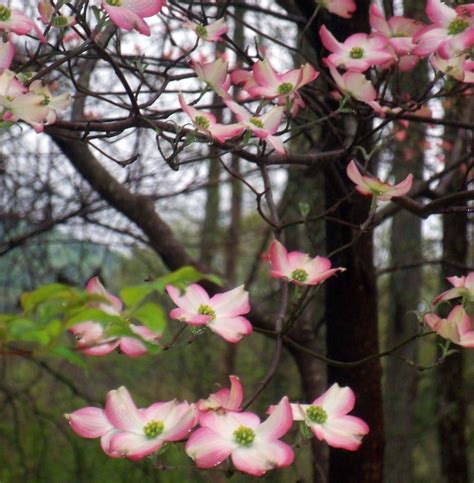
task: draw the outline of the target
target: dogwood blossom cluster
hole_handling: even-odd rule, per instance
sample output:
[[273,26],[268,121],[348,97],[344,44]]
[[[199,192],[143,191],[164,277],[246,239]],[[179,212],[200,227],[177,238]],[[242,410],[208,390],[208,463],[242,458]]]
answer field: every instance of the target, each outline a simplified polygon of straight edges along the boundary
[[[426,15],[431,22],[428,26],[418,20],[400,16],[386,18],[375,2],[370,7],[369,17],[372,33],[355,33],[341,42],[323,25],[318,32],[322,43],[329,53],[324,60],[337,88],[336,97],[352,98],[369,106],[381,117],[391,110],[379,96],[372,80],[375,72],[396,67],[402,72],[412,70],[420,59],[428,57],[434,70],[466,83],[474,83],[474,61],[471,57],[471,48],[474,43],[474,3],[451,8],[440,0],[426,0]],[[228,63],[220,59],[206,63],[192,61],[191,66],[202,81],[220,96],[238,121],[228,124],[219,124],[213,114],[203,111],[180,95],[179,99],[182,110],[189,115],[195,128],[220,143],[239,137],[245,132],[281,155],[287,153],[279,132],[286,118],[295,117],[306,104],[300,89],[318,79],[319,73],[310,63],[284,72],[276,71],[268,58],[259,59],[248,69],[229,69]],[[55,121],[56,115],[69,105],[69,97],[58,97],[54,104],[48,94],[41,100],[26,86],[20,94],[32,94],[17,100],[19,93],[13,86],[3,92],[3,116],[6,121],[23,121],[30,124],[38,131]],[[150,37],[152,31],[145,19],[158,15],[166,4],[166,0],[101,0],[100,5],[106,19],[123,31],[133,31]],[[37,23],[19,10],[0,5],[0,30],[10,36],[34,34],[41,42],[46,43],[45,35]],[[222,42],[229,29],[224,18],[217,18],[211,22],[203,23],[183,19],[182,26],[195,32],[197,39],[209,42]],[[76,21],[71,12],[63,12],[64,6],[55,6],[48,0],[38,0],[39,20],[48,27],[65,28],[75,25]],[[343,18],[350,18],[357,9],[354,0],[316,0],[315,5]],[[8,69],[15,54],[12,39],[4,40],[0,48],[0,68]],[[260,101],[257,107],[250,102],[248,110],[229,95],[231,85],[242,88],[237,100]]]
[[467,311],[474,304],[474,271],[465,276],[460,277],[454,276],[447,279],[453,287],[442,293],[435,298],[432,303],[433,307],[445,302],[461,299],[461,302],[454,306],[445,318],[441,317],[434,312],[426,313],[423,318],[425,323],[441,337],[455,344],[468,348],[474,348],[474,329],[472,320]]
[[[196,328],[208,329],[230,343],[236,343],[253,332],[252,323],[245,317],[250,311],[249,294],[242,285],[233,289],[210,296],[200,284],[193,283],[182,292],[172,285],[166,285],[166,292],[177,307],[170,311],[170,318],[184,323]],[[68,329],[76,337],[78,349],[86,355],[99,356],[106,355],[117,349],[123,354],[133,357],[144,355],[148,352],[144,341],[157,344],[162,335],[144,326],[132,324],[127,325],[135,336],[114,337],[107,334],[107,326],[97,321],[86,321],[74,325]],[[345,271],[343,267],[331,268],[331,261],[327,258],[319,256],[312,258],[307,254],[297,251],[288,252],[284,245],[275,240],[270,247],[268,258],[271,269],[271,277],[280,278],[297,285],[317,285],[339,272]],[[107,291],[97,277],[93,277],[86,285],[86,293],[98,296],[103,300],[90,303],[106,314],[121,318],[123,305],[121,300]]]
[[171,401],[154,403],[147,408],[138,409],[125,386],[107,393],[105,408],[86,407],[65,415],[72,430],[81,437],[99,440],[105,454],[113,458],[126,458],[130,460],[138,460],[157,452],[167,444],[185,442],[184,451],[195,463],[198,468],[204,469],[213,468],[230,459],[237,471],[260,477],[270,470],[291,465],[295,456],[291,445],[281,439],[287,438],[295,422],[302,421],[319,440],[326,441],[329,446],[354,451],[360,447],[363,438],[369,431],[367,424],[360,418],[349,415],[355,404],[355,396],[350,388],[342,388],[335,384],[325,393],[310,404],[290,403],[288,397],[283,397],[279,404],[268,409],[269,416],[263,423],[257,414],[242,409],[243,389],[238,376],[230,376],[230,388],[221,389],[207,398],[194,403]]
[[[276,72],[267,59],[255,62],[251,71],[240,69],[229,72],[228,62],[218,59],[212,62],[204,63],[192,62],[191,65],[199,79],[218,94],[237,119],[238,123],[226,124],[218,123],[214,114],[197,109],[185,101],[184,97],[180,94],[179,99],[182,110],[190,117],[196,129],[208,135],[217,141],[222,143],[230,139],[238,137],[245,131],[264,142],[280,154],[286,154],[286,148],[278,135],[278,131],[284,119],[285,111],[292,116],[296,115],[299,109],[304,106],[304,102],[298,91],[303,86],[315,80],[319,74],[309,63],[298,68],[282,73]],[[251,100],[261,100],[265,99],[273,101],[275,105],[269,106],[265,112],[253,112],[235,101],[229,93],[230,85],[240,85],[245,93],[244,98]]]
[[[0,42],[0,110],[2,121],[14,123],[18,121],[23,121],[30,125],[38,132],[43,132],[44,126],[55,123],[58,112],[64,111],[71,104],[71,96],[67,93],[55,97],[48,86],[43,84],[39,79],[29,83],[35,73],[31,73],[18,75],[10,69],[16,54],[14,39],[15,35],[22,36],[34,33],[41,42],[45,43],[46,39],[38,25],[31,19],[18,10],[10,8],[2,4],[0,8],[0,32],[7,34]],[[42,21],[52,21],[53,14],[46,6],[46,2],[40,2],[38,7]],[[66,18],[65,24],[73,24],[72,18]]]
[[[107,327],[98,322],[92,321],[85,321],[72,326],[69,330],[75,337],[77,341],[77,347],[83,354],[94,356],[102,356],[110,353],[117,349],[122,353],[131,357],[137,357],[147,354],[147,349],[143,341],[156,344],[162,335],[154,332],[145,326],[130,324],[128,326],[131,331],[137,337],[115,337],[107,335]],[[102,284],[98,277],[94,277],[86,284],[86,292],[91,295],[97,295],[103,298],[103,301],[91,304],[107,314],[114,316],[120,317],[122,311],[123,305],[120,299],[107,291]]]
[[393,185],[387,182],[383,182],[377,178],[362,175],[359,170],[354,159],[348,165],[346,169],[347,176],[355,183],[356,190],[360,193],[364,195],[373,197],[382,201],[386,201],[390,200],[394,197],[398,197],[406,195],[411,189],[413,181],[413,175],[409,174],[404,180],[397,184]]

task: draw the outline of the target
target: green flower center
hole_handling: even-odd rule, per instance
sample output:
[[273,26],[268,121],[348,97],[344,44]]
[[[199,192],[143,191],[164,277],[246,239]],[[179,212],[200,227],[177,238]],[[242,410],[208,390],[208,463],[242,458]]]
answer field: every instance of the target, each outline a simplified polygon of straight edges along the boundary
[[294,88],[293,84],[289,82],[285,82],[281,84],[280,84],[278,88],[279,95],[280,94],[287,94],[291,93]]
[[44,96],[44,98],[41,104],[44,106],[45,106],[49,105],[50,101],[50,98],[48,96]]
[[318,406],[311,406],[307,409],[306,413],[309,419],[313,422],[317,424],[323,424],[327,421],[328,417],[327,413],[322,407]]
[[208,35],[208,31],[206,27],[202,25],[198,25],[195,30],[198,36],[202,38],[206,38]]
[[153,439],[157,437],[163,432],[164,428],[164,423],[161,421],[150,421],[143,429],[145,436],[150,439]]
[[208,305],[200,305],[198,311],[199,314],[202,315],[211,316],[211,320],[215,318],[216,314],[213,308]]
[[254,116],[249,119],[249,122],[257,127],[262,129],[264,128],[264,124],[262,120],[257,117]]
[[291,277],[292,279],[300,282],[304,282],[306,281],[308,277],[308,273],[305,270],[301,269],[297,269],[292,272]]
[[206,117],[202,116],[196,116],[194,120],[194,122],[197,126],[205,129],[209,128],[210,123],[208,119]]
[[67,17],[63,16],[58,16],[54,18],[53,23],[54,26],[59,28],[68,26],[69,21]]
[[461,17],[458,17],[455,19],[449,24],[448,29],[448,34],[451,35],[455,35],[461,33],[467,29],[469,25],[469,24],[465,19]]
[[6,21],[10,19],[11,15],[11,10],[7,7],[3,5],[0,5],[0,21]]
[[364,49],[363,49],[359,47],[353,47],[350,52],[349,54],[350,58],[355,59],[361,59],[364,55]]
[[251,428],[243,426],[240,426],[239,428],[235,430],[233,434],[235,442],[240,445],[250,447],[253,442],[255,438],[255,433]]

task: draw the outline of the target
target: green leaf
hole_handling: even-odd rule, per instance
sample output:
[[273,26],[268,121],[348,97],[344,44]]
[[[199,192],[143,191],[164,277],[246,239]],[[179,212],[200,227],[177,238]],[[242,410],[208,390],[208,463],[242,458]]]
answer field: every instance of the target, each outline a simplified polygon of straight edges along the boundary
[[63,331],[63,327],[61,321],[57,319],[51,321],[46,325],[45,330],[50,336],[54,338],[60,336]]
[[132,317],[141,323],[155,332],[159,333],[163,332],[166,326],[166,315],[162,307],[154,303],[150,302],[139,307],[130,314]]
[[185,289],[189,284],[197,282],[201,280],[207,280],[218,285],[222,285],[222,281],[218,276],[210,274],[204,274],[200,272],[195,268],[191,266],[186,266],[159,278],[150,284],[163,294],[166,285],[172,285],[182,289]]
[[62,347],[58,346],[53,348],[50,352],[52,355],[58,357],[67,361],[73,364],[81,367],[87,370],[88,366],[83,358],[79,356],[77,352],[72,351],[66,347]]
[[141,301],[147,296],[155,290],[155,288],[149,284],[143,284],[141,285],[132,286],[124,288],[120,292],[120,298],[126,305],[131,306],[137,305]]
[[48,333],[44,330],[38,329],[36,324],[32,320],[19,318],[12,321],[9,325],[8,337],[7,340],[12,341],[23,341],[36,342],[42,345],[47,345],[50,341],[50,337]]
[[302,435],[304,439],[312,439],[313,437],[313,435],[311,429],[306,425],[304,421],[300,421],[299,424],[299,428]]
[[299,209],[303,217],[305,218],[309,215],[310,211],[310,207],[308,203],[304,202],[300,202],[299,205]]
[[22,306],[26,311],[30,311],[39,304],[52,298],[56,298],[60,296],[63,298],[65,298],[72,295],[72,288],[68,286],[61,284],[50,284],[41,287],[33,292],[25,293],[21,296],[21,302]]
[[90,321],[97,322],[106,325],[110,323],[123,323],[123,320],[119,316],[107,314],[107,313],[99,309],[95,308],[86,308],[77,312],[71,317],[67,320],[66,327],[68,328],[72,326],[81,322]]
[[0,129],[5,129],[10,128],[13,124],[14,126],[15,122],[9,121],[0,121]]

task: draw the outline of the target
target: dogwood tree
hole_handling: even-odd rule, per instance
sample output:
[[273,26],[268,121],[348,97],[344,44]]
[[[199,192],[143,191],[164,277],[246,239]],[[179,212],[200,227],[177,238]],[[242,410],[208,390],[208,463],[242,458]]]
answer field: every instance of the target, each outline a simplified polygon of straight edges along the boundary
[[[245,389],[234,366],[229,374],[231,384],[201,401],[149,401],[149,407],[139,409],[127,387],[111,388],[103,406],[71,407],[65,417],[72,431],[82,438],[98,439],[106,457],[134,460],[160,456],[166,447],[176,444],[198,469],[258,476],[292,465],[301,446],[312,442],[314,481],[382,481],[385,439],[382,406],[382,358],[393,357],[414,372],[448,364],[474,345],[471,311],[473,271],[469,275],[465,253],[444,262],[452,288],[431,293],[432,303],[425,304],[417,291],[409,335],[380,350],[374,247],[374,230],[405,212],[424,220],[443,214],[445,233],[451,220],[466,219],[474,193],[470,188],[472,161],[472,109],[474,5],[427,0],[419,17],[404,15],[402,2],[284,0],[272,2],[142,0],[58,1],[0,4],[0,105],[3,129],[21,145],[39,137],[38,149],[50,153],[53,142],[95,197],[122,216],[116,225],[106,215],[96,220],[97,225],[152,248],[170,273],[137,285],[122,287],[117,297],[94,276],[84,289],[64,284],[43,285],[21,297],[21,312],[0,315],[0,333],[4,355],[38,357],[50,354],[68,359],[106,356],[117,350],[128,357],[163,357],[184,338],[208,337],[209,346],[219,338],[234,346],[260,333],[272,340],[273,352],[257,385]],[[203,232],[217,232],[211,191],[223,183],[223,172],[231,191],[230,244],[226,267],[219,255],[198,258],[174,225],[181,216],[171,203],[164,213],[158,194],[164,183],[173,197],[193,190],[187,185],[209,168],[207,208]],[[284,350],[290,352],[299,370],[304,397],[294,401],[286,390],[272,404],[265,419],[250,410],[279,370]],[[444,159],[436,142],[426,137],[420,166],[403,144],[421,125],[457,130],[456,143]],[[238,236],[243,188],[264,235],[255,256]],[[404,350],[436,332],[442,349],[430,368],[403,354]],[[45,229],[94,212],[86,196],[67,214],[58,209]],[[449,481],[466,481],[468,469],[453,470],[457,456],[446,451],[442,464]],[[239,252],[255,259],[247,275],[236,267]],[[16,247],[37,234],[33,229],[29,235],[14,234],[5,243]],[[64,198],[75,199],[65,181],[60,188]],[[255,274],[261,266],[264,283],[256,290]],[[391,164],[385,153],[390,150],[401,154]],[[454,432],[465,447],[462,423]],[[466,222],[456,236],[467,241]],[[418,71],[427,73],[413,91]],[[316,441],[333,448],[327,465],[327,452]],[[163,306],[175,304],[167,316]]]

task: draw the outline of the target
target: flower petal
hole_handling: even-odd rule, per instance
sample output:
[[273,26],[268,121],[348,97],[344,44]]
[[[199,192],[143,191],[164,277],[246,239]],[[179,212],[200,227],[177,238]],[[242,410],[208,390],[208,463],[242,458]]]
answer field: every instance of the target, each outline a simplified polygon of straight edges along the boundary
[[235,317],[220,317],[209,322],[208,327],[214,332],[219,335],[227,341],[233,343],[237,343],[245,336],[249,335],[253,332],[253,328],[250,322],[246,318],[239,316]]
[[103,409],[92,407],[86,407],[65,415],[73,431],[80,436],[86,438],[97,438],[102,436],[114,428],[108,419]]
[[150,439],[143,434],[138,434],[125,431],[119,431],[110,438],[108,451],[135,461],[141,459],[150,454],[160,449],[164,441],[161,437]]
[[200,428],[191,435],[185,447],[186,452],[195,462],[198,468],[210,468],[216,466],[224,461],[232,452],[235,448],[237,444],[219,435],[210,429],[203,427],[205,428]]
[[145,424],[143,418],[140,414],[127,389],[123,385],[119,389],[110,391],[107,395],[105,410],[108,419],[114,427],[121,430],[141,432]]
[[272,413],[260,426],[257,430],[257,437],[271,440],[280,438],[288,432],[293,423],[293,418],[292,409],[288,399],[285,395]]
[[215,311],[217,316],[232,317],[250,313],[249,294],[244,288],[244,284],[229,291],[215,295],[210,299],[209,304]]
[[334,415],[335,416],[344,415],[350,412],[354,408],[355,402],[355,393],[348,387],[341,387],[335,382],[325,393],[318,398],[314,400],[313,405],[316,406],[320,406],[324,408],[330,416]]

